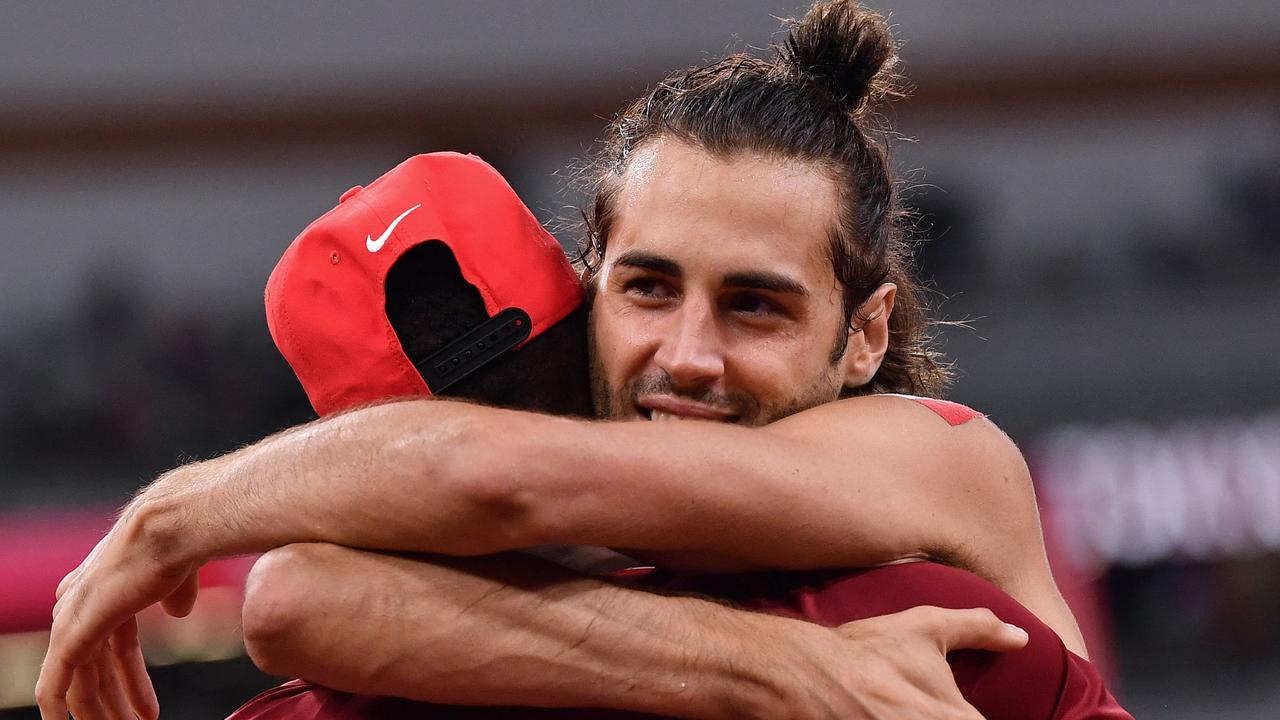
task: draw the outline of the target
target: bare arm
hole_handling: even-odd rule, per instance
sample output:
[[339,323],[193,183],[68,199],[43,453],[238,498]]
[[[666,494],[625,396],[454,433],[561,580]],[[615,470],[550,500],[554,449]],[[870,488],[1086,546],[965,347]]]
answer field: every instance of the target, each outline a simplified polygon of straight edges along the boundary
[[782,618],[740,611],[692,598],[662,597],[578,576],[532,558],[511,555],[477,558],[405,558],[324,545],[292,545],[265,555],[251,575],[244,618],[247,644],[255,661],[267,672],[302,677],[337,689],[441,703],[554,707],[610,707],[682,717],[869,717],[940,716],[940,708],[976,718],[960,698],[944,659],[945,651],[962,645],[1009,650],[1021,646],[1022,638],[985,611],[923,610],[911,616],[874,619],[832,630]]
[[[249,579],[244,616],[246,645],[255,662],[268,673],[300,677],[335,689],[450,704],[517,705],[540,707],[609,707],[701,717],[731,717],[735,706],[754,715],[777,715],[784,705],[776,687],[766,687],[766,666],[741,657],[746,649],[741,637],[713,622],[712,604],[696,600],[671,598],[666,604],[644,603],[650,596],[575,574],[535,558],[512,554],[473,558],[405,557],[366,552],[325,544],[301,544],[275,550],[260,559]],[[701,655],[692,651],[691,636],[721,645],[719,653]]]
[[[1050,624],[1077,653],[1084,645],[1049,573],[1029,474],[1014,444],[984,418],[953,428],[922,407],[902,398],[872,397],[830,403],[760,429],[705,423],[588,422],[446,402],[407,402],[367,408],[285,434],[215,460],[177,471],[146,508],[169,550],[185,560],[235,552],[261,551],[293,542],[325,541],[355,547],[476,555],[549,542],[622,547],[674,565],[706,570],[867,566],[909,558],[931,557],[963,567],[991,580]],[[190,533],[191,522],[200,523],[207,532]]]

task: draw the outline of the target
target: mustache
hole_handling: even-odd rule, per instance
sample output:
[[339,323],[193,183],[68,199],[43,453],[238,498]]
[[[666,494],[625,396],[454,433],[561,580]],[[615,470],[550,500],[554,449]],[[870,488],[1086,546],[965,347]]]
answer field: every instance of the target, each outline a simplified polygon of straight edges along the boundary
[[630,385],[628,394],[632,404],[637,404],[639,397],[649,395],[665,395],[691,401],[738,417],[751,416],[757,407],[753,397],[745,393],[722,393],[710,388],[694,389],[679,387],[669,374],[661,372],[636,378]]

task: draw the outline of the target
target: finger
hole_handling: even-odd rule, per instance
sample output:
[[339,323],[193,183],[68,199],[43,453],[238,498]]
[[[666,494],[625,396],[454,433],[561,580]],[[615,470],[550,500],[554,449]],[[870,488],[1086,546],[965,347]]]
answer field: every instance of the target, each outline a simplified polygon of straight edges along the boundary
[[84,613],[85,606],[91,605],[93,598],[81,588],[75,588],[58,601],[50,631],[50,639],[46,658],[60,661],[72,668],[78,668],[92,661],[103,644],[110,627],[96,627],[111,622],[104,618],[90,625],[78,620]]
[[191,572],[176,590],[161,601],[162,606],[166,612],[172,616],[181,618],[187,616],[192,610],[197,598],[199,589],[198,572]]
[[98,696],[98,675],[96,663],[92,662],[76,668],[67,699],[71,713],[76,720],[110,720]]
[[995,651],[1011,651],[1024,647],[1029,639],[1027,632],[1021,628],[1002,621],[987,608],[959,609],[921,608],[927,612],[924,621],[927,625],[926,631],[933,635],[944,652],[960,649],[977,649]]
[[96,663],[98,682],[98,696],[107,716],[113,720],[133,720],[135,716],[129,705],[119,678],[117,669],[112,658],[109,653],[104,652]]
[[67,697],[74,674],[74,667],[55,657],[46,656],[37,681],[35,692],[37,702],[42,720],[66,720],[69,712]]
[[135,613],[158,600],[139,596],[136,581],[125,573],[115,573],[92,585],[85,579],[74,586],[62,599],[51,629],[49,656],[61,658],[77,667],[90,661],[117,628],[128,622]]
[[129,704],[140,720],[156,720],[159,714],[158,699],[146,668],[145,661],[138,640],[137,618],[131,618],[114,632],[109,642],[113,661],[123,685],[123,689]]

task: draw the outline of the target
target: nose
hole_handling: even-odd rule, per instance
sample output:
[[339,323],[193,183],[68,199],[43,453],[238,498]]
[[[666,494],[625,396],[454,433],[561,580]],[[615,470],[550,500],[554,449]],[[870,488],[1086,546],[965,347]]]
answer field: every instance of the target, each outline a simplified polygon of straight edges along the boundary
[[724,373],[724,351],[712,308],[706,304],[687,299],[672,317],[673,321],[654,356],[654,362],[667,373],[679,388],[695,388],[708,385],[719,379]]

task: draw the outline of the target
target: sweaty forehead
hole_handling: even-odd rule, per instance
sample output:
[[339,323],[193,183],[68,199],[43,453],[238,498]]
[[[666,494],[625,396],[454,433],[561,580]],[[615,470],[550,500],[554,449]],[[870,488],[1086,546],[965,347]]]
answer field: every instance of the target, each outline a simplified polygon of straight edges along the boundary
[[703,265],[727,272],[770,266],[769,269],[802,274],[812,283],[832,274],[826,248],[838,205],[836,184],[816,166],[802,161],[744,154],[721,158],[678,140],[664,138],[635,151],[617,194],[616,222],[608,247],[606,261],[629,249],[642,249],[672,257],[682,264]]

